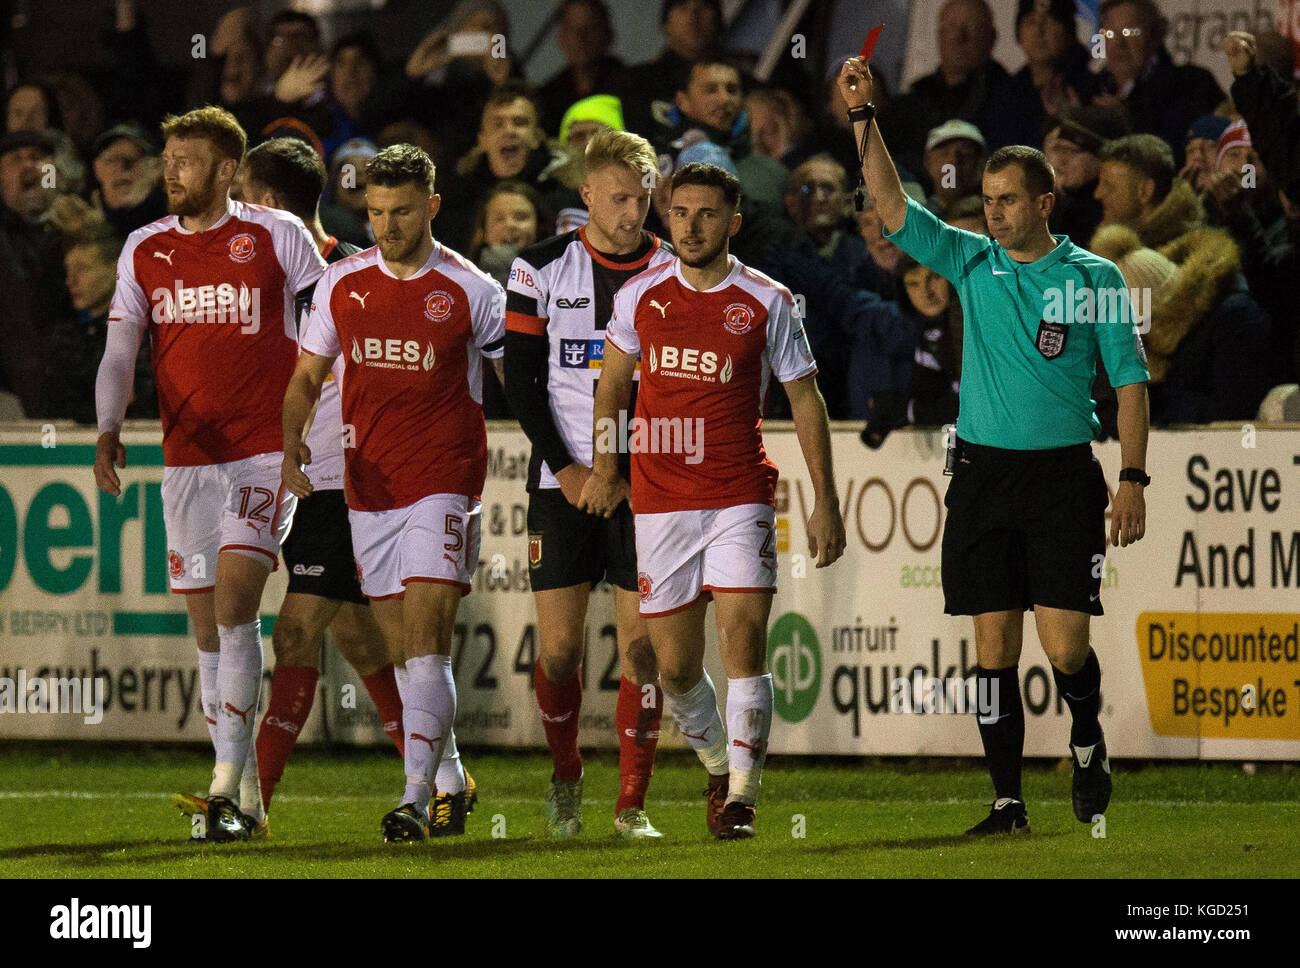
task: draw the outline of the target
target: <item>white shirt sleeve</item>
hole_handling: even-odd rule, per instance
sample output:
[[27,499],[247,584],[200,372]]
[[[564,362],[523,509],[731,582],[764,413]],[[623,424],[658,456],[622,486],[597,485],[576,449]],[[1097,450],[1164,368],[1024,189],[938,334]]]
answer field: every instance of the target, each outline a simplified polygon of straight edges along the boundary
[[109,308],[108,319],[110,323],[121,320],[146,325],[151,315],[151,308],[147,296],[137,280],[134,269],[134,256],[139,240],[132,239],[127,242],[118,260],[115,290]]
[[119,320],[108,323],[105,350],[98,369],[95,387],[97,421],[99,433],[120,431],[133,390],[136,360],[145,328],[144,324]]
[[625,285],[616,293],[613,303],[612,315],[605,330],[606,341],[613,344],[615,348],[625,354],[640,358],[641,346],[635,326],[635,309],[642,290],[640,286],[631,286]]
[[308,231],[301,221],[295,218],[278,222],[282,229],[277,240],[277,255],[286,274],[286,290],[291,302],[293,296],[317,282],[320,278],[326,266]]
[[97,372],[95,394],[98,429],[100,433],[120,431],[133,389],[136,359],[151,312],[148,300],[134,273],[134,254],[138,240],[129,240],[118,261],[116,287],[110,304],[105,351]]
[[485,358],[503,358],[504,349],[506,292],[494,278],[486,277],[471,288],[469,293],[471,328],[474,342]]
[[322,277],[317,286],[303,329],[300,345],[301,349],[319,356],[335,359],[341,354],[342,350],[330,306],[336,276],[332,273],[326,277]]
[[816,373],[817,368],[802,320],[793,317],[793,296],[783,287],[777,290],[770,305],[767,332],[767,348],[773,375],[779,382],[786,383],[802,379]]

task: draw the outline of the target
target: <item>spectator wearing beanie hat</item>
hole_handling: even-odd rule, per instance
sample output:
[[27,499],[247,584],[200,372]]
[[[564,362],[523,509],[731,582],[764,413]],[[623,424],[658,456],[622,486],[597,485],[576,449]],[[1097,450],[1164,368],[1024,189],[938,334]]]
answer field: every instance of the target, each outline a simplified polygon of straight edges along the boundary
[[1225,130],[1231,123],[1230,119],[1211,114],[1198,117],[1188,130],[1185,144],[1186,162],[1179,174],[1202,198],[1209,187],[1210,179],[1217,167],[1218,140]]
[[1016,39],[1028,62],[1023,68],[996,84],[979,124],[987,139],[989,151],[1011,144],[1037,145],[1046,120],[1066,107],[1088,104],[1101,89],[1099,79],[1089,71],[1090,54],[1077,37],[1074,0],[1019,0],[1016,19]]
[[1227,126],[1218,139],[1215,166],[1215,171],[1239,173],[1248,159],[1252,142],[1250,134],[1244,119],[1238,119]]
[[559,135],[553,147],[567,159],[551,175],[560,186],[554,190],[550,202],[556,213],[555,234],[564,234],[586,224],[589,216],[578,189],[585,177],[584,152],[590,139],[604,130],[626,131],[620,99],[610,94],[598,94],[576,101],[563,112],[559,125]]
[[1128,133],[1128,121],[1119,110],[1098,105],[1067,107],[1047,120],[1044,127],[1042,148],[1056,174],[1055,202],[1049,218],[1049,228],[1053,233],[1066,235],[1076,244],[1085,246],[1102,219],[1102,205],[1094,196],[1100,171],[1100,152],[1107,143]]
[[587,141],[596,134],[605,129],[620,131],[626,130],[620,98],[606,94],[599,94],[576,101],[563,113],[559,126],[559,141],[563,147],[581,154],[585,149]]
[[1271,175],[1253,145],[1251,133],[1242,119],[1231,123],[1222,133],[1216,146],[1214,172],[1208,180],[1207,190],[1203,199],[1209,224],[1225,227],[1235,238],[1244,225],[1234,227],[1234,223],[1247,209],[1251,210],[1259,224],[1271,227],[1275,233],[1284,232],[1286,222]]

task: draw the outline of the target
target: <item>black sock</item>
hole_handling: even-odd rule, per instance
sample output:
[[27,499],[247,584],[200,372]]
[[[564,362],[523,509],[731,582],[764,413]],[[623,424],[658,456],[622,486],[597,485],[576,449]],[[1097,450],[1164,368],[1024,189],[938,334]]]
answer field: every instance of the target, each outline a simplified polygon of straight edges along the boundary
[[1081,669],[1073,674],[1065,674],[1052,665],[1053,676],[1058,689],[1071,711],[1072,721],[1070,743],[1077,747],[1087,747],[1095,744],[1103,737],[1098,718],[1100,703],[1100,667],[1094,651],[1090,649],[1087,659]]
[[994,670],[977,667],[977,720],[989,770],[998,799],[1008,797],[1024,802],[1021,787],[1021,774],[1025,729],[1025,723],[1016,667]]

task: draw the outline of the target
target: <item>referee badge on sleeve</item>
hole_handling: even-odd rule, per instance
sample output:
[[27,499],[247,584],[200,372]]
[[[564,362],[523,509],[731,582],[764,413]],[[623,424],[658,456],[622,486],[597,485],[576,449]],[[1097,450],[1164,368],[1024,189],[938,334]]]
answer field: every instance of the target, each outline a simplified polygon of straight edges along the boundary
[[1061,355],[1065,346],[1068,329],[1067,324],[1049,322],[1042,319],[1037,333],[1036,346],[1044,358],[1050,360],[1055,359]]

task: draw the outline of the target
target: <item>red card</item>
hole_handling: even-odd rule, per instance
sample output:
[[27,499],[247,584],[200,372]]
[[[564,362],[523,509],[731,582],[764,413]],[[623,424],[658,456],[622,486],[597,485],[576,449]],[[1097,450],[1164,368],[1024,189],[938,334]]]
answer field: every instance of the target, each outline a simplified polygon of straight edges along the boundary
[[883,23],[871,29],[866,38],[862,46],[859,56],[865,61],[869,61],[883,28]]

